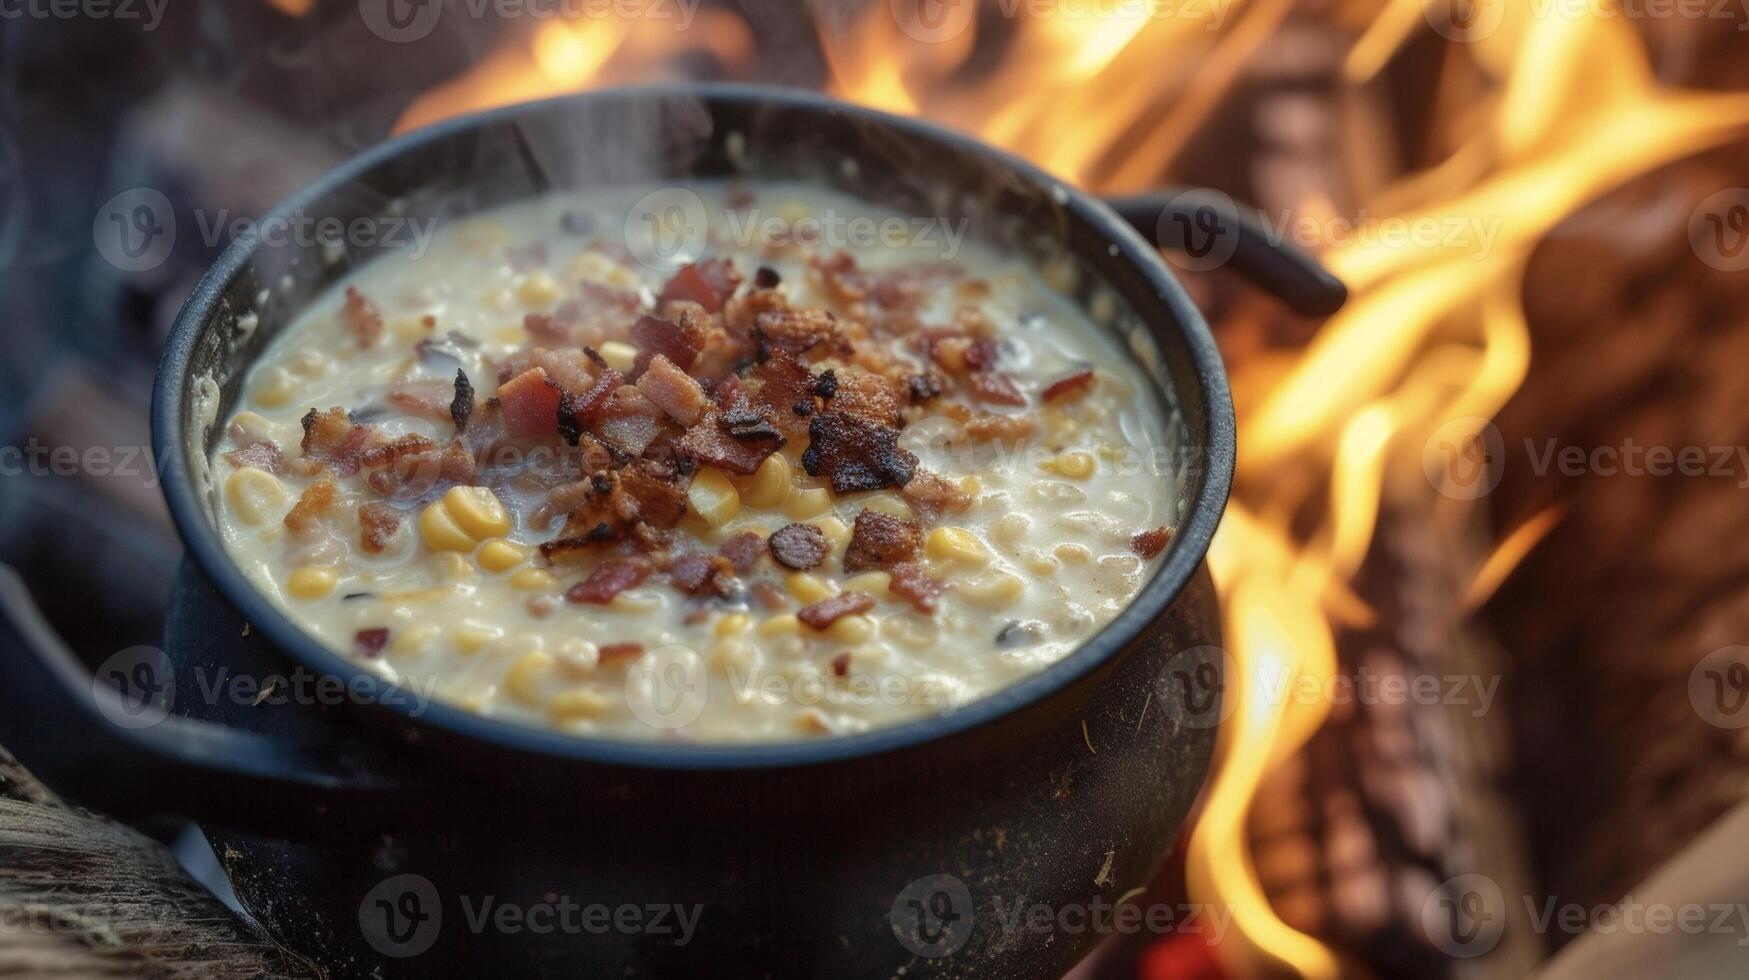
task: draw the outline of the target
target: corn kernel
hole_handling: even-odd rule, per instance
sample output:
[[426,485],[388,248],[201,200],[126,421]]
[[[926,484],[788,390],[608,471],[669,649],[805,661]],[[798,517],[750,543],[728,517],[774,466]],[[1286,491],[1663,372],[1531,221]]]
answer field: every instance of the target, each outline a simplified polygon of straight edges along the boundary
[[471,655],[484,648],[486,644],[502,635],[502,631],[495,628],[471,623],[465,623],[456,629],[453,638],[457,647],[462,653]]
[[526,278],[518,288],[517,295],[524,305],[531,309],[544,309],[556,303],[561,294],[560,287],[552,277],[544,273],[534,273]]
[[725,474],[718,470],[707,467],[697,471],[688,490],[688,502],[691,511],[696,514],[712,528],[719,528],[740,510],[739,494]]
[[319,377],[327,372],[332,363],[329,357],[320,351],[311,349],[302,351],[292,358],[289,365],[290,370],[306,377]]
[[773,453],[764,460],[755,473],[741,481],[741,495],[743,503],[750,507],[771,508],[784,503],[791,491],[791,467],[786,457],[779,453]]
[[978,497],[982,489],[981,483],[975,475],[968,475],[960,479],[959,484],[962,491],[974,499]]
[[720,618],[715,625],[713,631],[716,636],[726,637],[747,631],[751,626],[751,617],[745,613],[731,613]]
[[523,655],[510,667],[505,680],[505,690],[516,700],[530,707],[538,707],[543,702],[541,688],[557,663],[550,654],[540,651],[531,651]]
[[454,551],[444,551],[436,555],[436,564],[440,575],[447,581],[456,582],[468,581],[477,577],[477,570],[463,555]]
[[602,714],[610,704],[609,699],[598,691],[584,689],[561,692],[554,697],[548,707],[548,715],[555,722],[595,718]]
[[510,577],[509,582],[512,588],[528,591],[550,591],[556,588],[558,582],[550,573],[541,569],[529,568],[518,571]]
[[793,614],[782,614],[765,619],[757,629],[759,635],[767,637],[792,636],[799,634],[800,628],[800,620]]
[[264,417],[252,411],[244,410],[238,412],[233,418],[229,427],[230,432],[237,442],[242,443],[264,440],[277,439],[280,428]]
[[823,535],[835,553],[842,552],[853,534],[851,528],[835,516],[826,516],[813,522],[821,531]]
[[570,264],[568,271],[571,276],[611,285],[631,288],[638,285],[636,276],[627,269],[598,251],[590,250],[579,254]]
[[338,574],[334,569],[322,566],[306,566],[293,571],[287,581],[287,591],[296,598],[307,600],[319,599],[329,594],[337,586]]
[[510,520],[506,510],[490,488],[465,486],[455,486],[445,493],[443,501],[456,522],[463,530],[477,539],[484,539],[510,531]]
[[649,590],[634,590],[620,593],[613,598],[608,608],[617,612],[632,614],[645,614],[655,612],[662,608],[662,599],[655,593]]
[[1005,572],[997,571],[960,584],[957,592],[963,601],[980,607],[998,609],[1007,607],[1018,601],[1024,593],[1024,582],[1018,576]]
[[853,577],[844,582],[845,591],[865,593],[884,600],[893,598],[890,589],[891,574],[883,571],[871,571]]
[[991,535],[999,543],[1008,548],[1016,547],[1025,540],[1026,533],[1031,527],[1031,519],[1024,514],[1016,512],[1012,512],[1003,515],[992,524]]
[[256,379],[252,389],[254,402],[260,406],[270,408],[282,407],[290,402],[298,389],[298,384],[289,372],[282,368],[277,366],[267,369]]
[[526,330],[523,326],[515,324],[506,324],[496,329],[492,335],[494,342],[508,346],[520,346],[528,342],[529,336]]
[[1069,450],[1061,453],[1055,458],[1054,467],[1056,472],[1072,479],[1085,479],[1093,474],[1096,462],[1091,454],[1083,450]]
[[598,351],[610,367],[622,373],[630,372],[634,366],[637,354],[637,349],[628,343],[617,341],[607,341],[600,346]]
[[493,573],[505,571],[523,562],[528,556],[527,550],[516,544],[502,539],[494,539],[481,546],[477,559],[481,567]]
[[860,502],[865,508],[905,519],[910,519],[913,513],[910,505],[897,495],[889,492],[883,492],[870,495]]
[[1066,543],[1057,546],[1053,552],[1056,558],[1066,564],[1083,564],[1091,560],[1092,556],[1090,550],[1080,544]]
[[786,586],[790,592],[805,604],[820,602],[835,595],[837,591],[831,584],[817,576],[806,572],[794,572],[786,577]]
[[442,501],[431,503],[419,517],[419,529],[422,539],[429,548],[439,551],[471,551],[475,544],[474,539],[461,528]]
[[926,550],[929,555],[938,559],[977,564],[987,563],[990,559],[989,553],[975,536],[963,529],[951,527],[939,527],[930,532],[926,540]]
[[1042,552],[1030,550],[1024,555],[1023,560],[1029,570],[1039,575],[1051,575],[1057,571],[1059,564],[1056,559]]
[[721,672],[734,671],[745,672],[752,666],[756,653],[754,646],[744,639],[730,638],[717,641],[710,649],[709,656],[711,666]]
[[239,520],[248,525],[257,526],[276,520],[283,509],[288,496],[283,484],[270,473],[255,467],[243,467],[232,473],[227,479],[225,485],[226,497]]
[[788,498],[785,508],[786,514],[795,520],[804,520],[818,516],[826,512],[831,507],[831,499],[828,489],[823,488],[798,488],[793,490]]
[[847,643],[862,643],[873,637],[875,629],[873,620],[864,615],[847,615],[835,620],[828,628],[826,632],[834,640]]
[[404,655],[422,652],[426,647],[440,636],[440,629],[432,626],[424,626],[398,632],[390,642],[389,649],[393,654]]

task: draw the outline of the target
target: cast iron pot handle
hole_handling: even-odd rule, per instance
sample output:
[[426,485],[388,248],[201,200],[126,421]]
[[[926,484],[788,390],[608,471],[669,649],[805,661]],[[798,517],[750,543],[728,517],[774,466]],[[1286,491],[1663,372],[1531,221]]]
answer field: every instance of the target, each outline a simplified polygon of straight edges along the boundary
[[[1299,314],[1319,318],[1330,316],[1342,307],[1347,297],[1346,287],[1302,250],[1273,236],[1258,218],[1218,191],[1165,189],[1133,197],[1111,198],[1106,201],[1124,220],[1161,247],[1209,260],[1211,265],[1229,264],[1251,283],[1274,295]],[[1222,257],[1216,252],[1231,249],[1230,257]]]
[[[45,622],[16,571],[0,563],[0,743],[52,788],[78,802],[122,819],[170,813],[225,826],[302,839],[321,838],[370,821],[394,786],[342,754],[160,712],[141,716],[141,701],[126,699],[107,683],[98,683]],[[149,687],[157,681],[142,676],[130,679]]]

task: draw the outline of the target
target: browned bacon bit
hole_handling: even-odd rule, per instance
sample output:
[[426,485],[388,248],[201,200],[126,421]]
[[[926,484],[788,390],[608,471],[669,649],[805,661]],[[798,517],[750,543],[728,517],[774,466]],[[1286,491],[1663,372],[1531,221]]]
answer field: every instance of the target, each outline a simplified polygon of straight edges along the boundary
[[965,420],[963,424],[966,434],[976,441],[994,441],[1013,444],[1029,436],[1036,430],[1036,422],[1032,417],[1017,415],[1003,415],[991,413],[978,413]]
[[578,446],[584,431],[577,418],[577,402],[575,397],[567,391],[561,391],[556,411],[556,429],[565,443],[570,446]]
[[1160,527],[1136,534],[1132,539],[1131,545],[1134,552],[1146,560],[1150,560],[1159,555],[1170,541],[1173,535],[1172,529],[1168,527]]
[[601,410],[600,418],[594,430],[597,437],[612,449],[632,458],[641,456],[662,431],[666,416],[662,409],[652,402],[636,386],[623,386],[615,390]]
[[873,608],[877,602],[872,595],[856,592],[844,592],[804,607],[797,614],[798,620],[815,630],[823,631],[843,616],[861,613]]
[[710,259],[684,266],[665,285],[659,297],[659,302],[680,299],[696,302],[712,313],[719,311],[741,282],[741,277],[728,259]]
[[555,315],[542,313],[530,313],[525,315],[523,323],[524,328],[531,338],[538,343],[556,345],[570,341],[570,325],[560,321]]
[[809,425],[810,444],[802,455],[802,465],[809,475],[827,475],[834,491],[839,494],[878,490],[889,486],[902,487],[912,479],[917,462],[915,455],[898,447],[898,429],[870,422],[857,416],[833,411],[815,415]]
[[305,533],[318,527],[333,504],[337,494],[337,485],[331,474],[324,471],[316,480],[308,485],[284,519],[285,526],[294,533]]
[[640,317],[632,327],[630,333],[631,342],[643,351],[646,357],[663,356],[677,365],[683,371],[693,365],[702,348],[702,332],[696,328],[690,332],[682,328],[680,324],[654,316],[645,315]]
[[906,380],[907,393],[912,404],[921,404],[940,396],[943,390],[941,379],[933,371],[909,376]]
[[934,522],[945,512],[958,512],[968,509],[973,503],[973,497],[959,485],[925,469],[919,468],[912,480],[900,489],[900,494],[925,521]]
[[746,386],[738,376],[731,374],[715,384],[711,392],[714,401],[718,407],[725,410],[731,408],[739,400],[746,395]]
[[385,627],[359,629],[355,634],[355,648],[360,655],[367,658],[377,657],[386,645],[390,635],[390,630]]
[[788,607],[790,599],[787,593],[781,588],[772,582],[764,580],[754,582],[750,590],[753,599],[766,611],[777,611]]
[[897,428],[903,426],[903,418],[890,381],[879,375],[857,369],[849,369],[844,376],[836,379],[834,387],[833,411],[851,414],[881,425]]
[[668,570],[671,582],[677,589],[688,594],[697,595],[707,592],[724,592],[733,582],[733,566],[728,559],[720,555],[709,555],[697,553],[687,553],[674,560]]
[[[807,429],[806,417],[812,414],[820,383],[799,358],[780,348],[771,350],[764,361],[754,366],[748,376],[759,384],[752,397],[753,402],[770,408],[773,420],[778,427],[791,434],[799,434]],[[797,412],[796,407],[806,404],[808,412]]]
[[458,431],[464,431],[474,409],[474,390],[464,370],[458,367],[453,386],[454,394],[449,407],[451,417]]
[[390,505],[380,502],[370,502],[359,506],[358,513],[361,529],[361,546],[365,552],[374,554],[381,553],[400,525],[401,517],[400,512]]
[[658,528],[672,528],[680,521],[687,509],[686,484],[691,482],[682,478],[672,467],[665,464],[638,460],[620,470],[618,476],[622,490],[637,503],[639,518]]
[[847,651],[840,653],[834,657],[830,664],[833,675],[839,678],[848,678],[851,659],[851,654]]
[[574,417],[580,424],[588,424],[602,411],[615,391],[625,383],[625,377],[617,371],[602,364],[602,370],[588,390],[574,400]]
[[1023,406],[1028,402],[1011,378],[1001,372],[984,370],[974,372],[966,376],[974,394],[982,401],[1009,406]]
[[625,659],[633,659],[640,656],[644,653],[644,647],[641,643],[631,642],[624,642],[603,645],[598,650],[598,662],[605,664]]
[[582,581],[571,586],[565,593],[566,601],[578,604],[608,604],[620,593],[645,581],[651,572],[650,562],[640,557],[623,559],[611,559],[599,565]]
[[688,429],[675,446],[677,453],[697,464],[711,465],[745,476],[754,473],[762,462],[782,445],[782,438],[737,438],[724,427],[722,413],[711,413],[697,425]]
[[253,467],[277,474],[285,472],[286,467],[282,452],[277,444],[270,440],[253,440],[240,447],[225,454],[225,459],[236,467]]
[[562,392],[558,385],[551,382],[543,368],[533,367],[519,374],[499,387],[496,396],[500,405],[506,427],[510,434],[520,436],[536,436],[555,432],[558,408]]
[[973,341],[965,350],[962,356],[967,367],[974,371],[983,371],[992,368],[995,364],[999,355],[999,349],[995,341],[989,338],[984,338]]
[[685,372],[682,366],[661,353],[657,353],[637,383],[638,389],[651,401],[682,426],[689,427],[697,424],[712,406],[712,402],[699,383]]
[[823,561],[828,551],[828,546],[821,529],[811,524],[801,523],[792,523],[772,533],[768,541],[770,552],[778,563],[791,569],[806,570],[818,567]]
[[766,552],[766,543],[756,532],[748,531],[736,535],[723,543],[718,550],[719,554],[728,559],[736,574],[743,576],[755,567],[759,558]]
[[386,443],[374,446],[360,455],[359,460],[363,465],[376,467],[395,462],[403,457],[431,452],[438,445],[429,438],[418,434],[408,433]]
[[767,266],[760,266],[756,271],[754,279],[754,286],[759,289],[775,289],[781,282],[781,277],[777,271]]
[[908,562],[892,566],[889,589],[895,594],[907,600],[920,612],[929,613],[935,611],[937,599],[946,589],[946,584],[932,577],[920,563]]
[[301,420],[304,434],[301,444],[302,455],[308,460],[329,465],[341,475],[352,475],[358,471],[360,457],[374,432],[369,426],[354,424],[345,409],[334,407],[322,413],[312,408]]
[[816,379],[815,392],[820,398],[829,400],[835,397],[838,391],[838,381],[834,369],[826,369]]
[[913,558],[923,543],[922,528],[915,523],[886,513],[864,508],[855,519],[851,538],[844,557],[844,568],[848,573],[870,569],[884,569]]
[[451,484],[470,484],[475,476],[474,457],[458,441],[440,451],[433,448],[397,454],[382,468],[371,471],[366,479],[367,485],[382,495],[401,500],[418,499],[433,489],[440,479]]
[[842,351],[848,349],[840,335],[836,318],[831,312],[818,308],[762,313],[756,318],[754,332],[757,349],[762,352],[776,348],[798,355],[821,345],[833,346]]
[[779,447],[785,442],[785,436],[773,424],[771,410],[766,406],[754,406],[743,400],[722,413],[721,422],[725,430],[737,440],[776,440]]
[[354,287],[349,286],[346,291],[342,315],[344,324],[352,333],[360,349],[369,347],[379,339],[385,327],[381,313],[373,303]]
[[449,420],[454,387],[450,383],[439,379],[423,379],[410,381],[397,382],[389,386],[387,393],[388,402],[411,415],[436,420]]
[[1067,398],[1078,397],[1089,390],[1094,380],[1094,372],[1090,369],[1082,369],[1065,376],[1053,382],[1042,390],[1042,399],[1048,403]]

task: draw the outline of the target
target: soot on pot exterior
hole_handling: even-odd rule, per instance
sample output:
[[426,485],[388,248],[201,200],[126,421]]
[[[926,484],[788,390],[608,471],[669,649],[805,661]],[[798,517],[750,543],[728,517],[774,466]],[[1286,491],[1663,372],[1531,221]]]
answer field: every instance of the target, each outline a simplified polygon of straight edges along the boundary
[[[902,969],[1016,977],[1058,975],[1102,937],[1018,928],[998,910],[1106,902],[1147,881],[1170,845],[1209,765],[1214,719],[1173,686],[1187,652],[1219,646],[1219,617],[1202,559],[1224,504],[1233,461],[1233,420],[1221,364],[1205,325],[1151,246],[1109,209],[1017,160],[944,130],[799,93],[737,87],[607,90],[458,120],[389,143],[333,173],[281,210],[351,218],[390,210],[453,216],[561,186],[728,175],[747,160],[763,175],[817,179],[919,214],[964,206],[1001,236],[1052,241],[1131,309],[1158,346],[1161,372],[1195,450],[1177,536],[1163,564],[1128,609],[1077,652],[1010,689],[945,716],[854,736],[763,747],[618,743],[521,728],[443,705],[242,706],[200,697],[190,686],[217,668],[264,677],[299,669],[348,680],[368,703],[381,683],[315,643],[255,593],[226,556],[213,529],[197,473],[247,364],[304,304],[368,255],[326,261],[316,250],[238,243],[208,273],[179,318],[160,371],[153,429],[171,509],[190,548],[166,638],[183,713],[212,733],[236,732],[235,753],[199,762],[179,808],[203,818],[244,903],[281,942],[342,974],[438,975],[506,966],[567,973],[889,976]],[[611,928],[533,928],[569,906],[615,910]],[[301,778],[277,783],[260,746],[296,746]]]

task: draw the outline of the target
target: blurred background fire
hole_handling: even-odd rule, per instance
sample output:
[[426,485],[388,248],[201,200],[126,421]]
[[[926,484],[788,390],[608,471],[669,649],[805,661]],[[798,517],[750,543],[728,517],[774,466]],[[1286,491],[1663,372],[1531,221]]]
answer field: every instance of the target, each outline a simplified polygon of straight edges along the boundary
[[[1146,898],[1204,910],[1201,927],[1114,940],[1084,972],[1112,976],[1521,976],[1539,972],[1578,933],[1528,924],[1534,906],[1615,902],[1680,856],[1743,795],[1745,739],[1689,695],[1699,665],[1749,636],[1749,564],[1733,544],[1749,521],[1743,465],[1713,466],[1749,435],[1749,250],[1749,11],[1737,0],[910,0],[805,5],[774,0],[426,1],[231,0],[164,7],[159,23],[0,24],[0,242],[12,354],[0,365],[2,441],[117,445],[115,427],[140,430],[155,349],[190,284],[225,241],[185,224],[170,262],[127,274],[93,255],[90,224],[113,193],[146,185],[210,214],[256,215],[339,159],[388,135],[489,106],[620,83],[728,78],[800,86],[971,131],[1099,194],[1184,184],[1217,187],[1323,261],[1351,287],[1351,303],[1327,322],[1300,319],[1220,269],[1184,273],[1212,323],[1232,373],[1241,448],[1235,494],[1210,559],[1226,608],[1229,707],[1216,767],[1185,843]],[[125,479],[87,479],[65,492],[10,478],[0,498],[0,558],[20,566],[75,644],[106,650],[151,637],[177,550],[153,489]],[[1630,472],[1620,448],[1704,449],[1705,473]],[[1389,679],[1435,682],[1440,697],[1340,696]],[[69,536],[57,514],[105,515]],[[1577,447],[1586,462],[1565,468],[1543,453]]]

